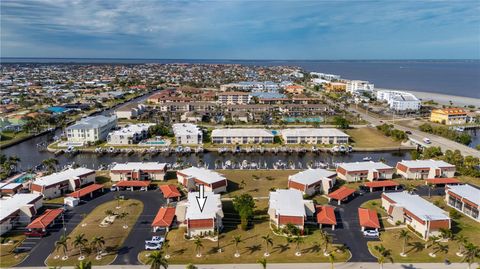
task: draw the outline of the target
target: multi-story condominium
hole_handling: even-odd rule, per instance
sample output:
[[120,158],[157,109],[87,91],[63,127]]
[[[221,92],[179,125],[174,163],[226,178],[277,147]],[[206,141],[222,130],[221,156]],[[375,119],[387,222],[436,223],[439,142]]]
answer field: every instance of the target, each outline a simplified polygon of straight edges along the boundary
[[330,81],[334,80],[338,80],[342,77],[339,75],[331,74],[316,72],[310,72],[310,75],[315,76],[319,77],[317,78],[322,78],[327,80]]
[[281,131],[281,135],[283,139],[286,144],[344,144],[348,143],[349,135],[337,129],[331,128],[297,128],[295,129],[285,129]]
[[404,160],[396,164],[397,173],[405,178],[412,179],[416,179],[441,178],[450,178],[454,177],[457,168],[453,165],[441,160]]
[[164,180],[167,170],[167,166],[165,163],[153,162],[129,162],[125,163],[116,163],[110,170],[110,175],[111,181],[126,181],[135,180],[139,181],[158,180]]
[[410,110],[414,111],[419,110],[421,106],[421,102],[416,96],[412,94],[407,92],[387,90],[378,90],[376,93],[377,100],[386,101],[389,105],[390,109],[397,111],[405,111]]
[[167,102],[157,105],[158,109],[162,112],[189,112],[190,110],[190,103],[188,102]]
[[173,124],[172,126],[174,134],[176,141],[177,144],[186,145],[195,145],[202,144],[203,142],[203,132],[196,126],[198,125],[187,123],[180,123],[176,124]]
[[297,226],[303,233],[305,222],[308,217],[314,216],[315,212],[315,207],[312,200],[304,200],[301,191],[294,189],[280,189],[269,193],[269,206],[268,213],[272,224],[279,228],[283,228],[286,224],[291,224]]
[[178,183],[182,184],[186,189],[190,191],[194,190],[198,190],[199,185],[203,185],[206,191],[210,191],[216,193],[226,192],[227,188],[227,179],[223,175],[212,170],[207,169],[205,168],[192,167],[177,171],[177,175]]
[[347,87],[346,83],[340,82],[328,82],[323,85],[323,89],[328,92],[345,92]]
[[410,194],[407,192],[382,193],[382,207],[388,212],[388,221],[393,224],[399,223],[404,223],[421,235],[425,240],[432,236],[438,236],[441,234],[440,229],[451,229],[451,221],[448,215],[448,213],[417,195]]
[[146,106],[142,104],[132,103],[134,104],[129,104],[121,107],[119,108],[115,111],[115,115],[119,118],[133,119],[138,117],[145,112],[146,108]]
[[365,180],[372,181],[377,180],[392,179],[395,169],[392,167],[382,162],[365,161],[367,162],[362,162],[342,163],[338,164],[336,171],[339,178],[350,182],[355,181]]
[[445,108],[441,109],[435,109],[431,111],[430,120],[432,122],[440,123],[448,125],[466,124],[467,120],[467,113],[464,109],[460,108]]
[[115,130],[109,133],[107,139],[107,143],[111,145],[125,145],[136,144],[145,139],[148,138],[148,131],[150,127],[154,125],[153,123],[142,123],[140,124],[134,124],[125,126],[118,130]]
[[87,117],[66,128],[66,134],[68,142],[86,143],[99,141],[103,141],[107,138],[108,134],[117,124],[117,120],[116,116],[112,116],[108,117],[107,116],[99,115],[100,116]]
[[70,191],[75,191],[75,189],[91,183],[95,183],[95,171],[87,168],[80,167],[75,169],[71,168],[66,170],[42,177],[35,179],[31,184],[30,188],[33,193],[38,193],[43,194],[44,197],[48,199],[55,198],[61,196]]
[[288,189],[296,189],[307,195],[312,195],[316,193],[322,192],[328,194],[330,190],[335,184],[335,180],[337,173],[323,169],[309,169],[290,176],[289,175],[288,182]]
[[258,92],[278,92],[280,86],[276,83],[269,81],[260,82],[256,81],[247,81],[245,82],[241,82],[225,84],[220,86],[220,91],[224,91],[237,90],[241,91]]
[[188,195],[187,200],[177,203],[176,212],[177,221],[187,228],[186,234],[188,237],[203,236],[214,236],[222,229],[223,225],[222,220],[224,216],[220,196],[221,195],[206,191],[204,194],[207,198],[202,209],[197,201],[197,197],[199,197],[199,192],[189,192]]
[[0,235],[4,234],[17,226],[26,226],[32,219],[36,215],[38,210],[43,206],[43,198],[41,194],[35,193],[20,193],[7,198],[0,198]]
[[271,132],[264,129],[255,129],[239,128],[237,129],[216,129],[212,131],[211,135],[212,143],[217,144],[254,144],[269,143],[273,143],[274,136]]
[[352,93],[353,94],[365,92],[372,92],[374,89],[374,84],[367,82],[369,81],[355,80],[351,80],[346,83],[346,92]]
[[248,104],[250,101],[251,96],[246,92],[222,92],[217,94],[219,104]]
[[479,213],[480,209],[480,190],[470,185],[466,184],[467,185],[447,185],[445,189],[446,193],[445,199],[447,204],[452,207],[479,222],[480,222],[480,217]]

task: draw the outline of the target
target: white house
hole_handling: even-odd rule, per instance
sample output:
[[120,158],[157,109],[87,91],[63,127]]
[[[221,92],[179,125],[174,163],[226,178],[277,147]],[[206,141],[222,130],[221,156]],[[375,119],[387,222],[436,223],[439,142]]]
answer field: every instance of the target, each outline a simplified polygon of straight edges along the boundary
[[227,188],[227,179],[222,175],[212,170],[207,169],[205,168],[192,167],[177,171],[177,178],[179,183],[189,190],[198,190],[198,185],[205,185],[205,190],[214,192],[215,193],[226,192]]
[[479,189],[467,184],[463,185],[447,185],[445,189],[446,193],[445,199],[448,205],[452,207],[470,217],[479,222],[480,222],[479,209],[480,211],[480,191]]
[[66,128],[66,134],[68,142],[86,143],[91,142],[102,141],[106,139],[110,131],[116,126],[117,122],[116,116],[112,116],[108,117],[106,116],[100,115],[96,116],[84,118],[72,125]]
[[36,214],[39,208],[43,207],[43,198],[41,194],[35,193],[19,193],[7,198],[0,198],[0,235],[2,235],[10,230],[16,226],[26,226]]
[[316,193],[321,192],[328,194],[330,190],[335,184],[336,172],[329,171],[324,169],[308,169],[293,175],[290,175],[288,179],[288,189],[296,189],[307,195],[312,195]]
[[33,193],[38,193],[42,194],[45,198],[49,199],[61,196],[70,191],[75,191],[75,189],[91,183],[95,182],[95,171],[87,168],[80,167],[78,168],[71,168],[66,170],[42,177],[35,179],[31,184],[30,188]]
[[153,123],[142,123],[140,124],[135,124],[127,125],[118,130],[111,131],[108,135],[107,139],[107,143],[111,145],[125,145],[136,144],[145,139],[148,138],[148,131],[150,127],[154,125]]
[[124,163],[116,163],[110,170],[110,177],[112,181],[135,180],[164,180],[165,174],[167,170],[167,166],[165,163],[153,162],[128,162]]
[[232,129],[216,129],[212,131],[211,135],[212,143],[217,144],[252,144],[269,143],[273,143],[274,136],[271,132],[264,129],[246,128],[234,128]]
[[297,128],[295,129],[287,129],[281,130],[281,134],[283,139],[286,144],[343,144],[348,143],[349,135],[337,129],[331,128]]
[[186,145],[195,145],[202,144],[203,142],[203,134],[201,130],[196,126],[198,125],[187,123],[178,123],[172,125],[173,130],[176,141],[177,144]]
[[302,194],[299,190],[293,189],[284,190],[283,188],[269,193],[269,205],[268,214],[269,214],[271,223],[275,225],[276,227],[281,228],[288,224],[292,224],[298,227],[303,232],[306,219],[315,215],[315,207],[312,200],[304,200]]

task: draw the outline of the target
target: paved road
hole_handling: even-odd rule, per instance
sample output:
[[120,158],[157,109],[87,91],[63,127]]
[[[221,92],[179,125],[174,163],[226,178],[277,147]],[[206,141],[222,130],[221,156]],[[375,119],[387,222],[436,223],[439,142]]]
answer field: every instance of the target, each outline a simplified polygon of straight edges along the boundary
[[[152,236],[150,225],[154,218],[160,206],[165,203],[161,193],[157,191],[139,192],[121,191],[119,192],[108,192],[85,203],[71,210],[67,213],[65,219],[67,236],[81,221],[81,213],[89,213],[99,205],[113,200],[116,194],[124,195],[126,198],[137,199],[144,203],[144,209],[139,219],[134,228],[127,238],[116,259],[114,264],[138,264],[137,256],[144,246],[144,240]],[[42,239],[31,251],[28,257],[18,266],[22,267],[27,266],[45,266],[44,262],[48,258],[49,254],[53,252],[55,243],[63,233],[62,225],[57,225],[50,235]]]

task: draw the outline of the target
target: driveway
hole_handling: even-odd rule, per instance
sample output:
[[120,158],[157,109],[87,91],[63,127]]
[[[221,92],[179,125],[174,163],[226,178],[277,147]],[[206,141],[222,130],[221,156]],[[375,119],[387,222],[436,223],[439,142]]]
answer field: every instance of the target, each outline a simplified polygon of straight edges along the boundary
[[[89,213],[94,210],[97,206],[106,202],[114,200],[114,196],[117,194],[123,195],[127,198],[133,199],[137,199],[143,202],[144,208],[136,224],[125,241],[119,252],[114,264],[138,264],[137,256],[144,246],[144,240],[152,236],[150,225],[154,218],[158,210],[165,202],[161,193],[157,191],[140,192],[140,191],[122,191],[118,192],[108,192],[72,209],[65,214],[66,234],[68,235],[81,221],[81,213]],[[50,254],[54,251],[55,243],[61,236],[64,232],[61,224],[50,230],[50,235],[42,239],[31,251],[26,259],[18,265],[20,267],[45,266],[45,261]]]

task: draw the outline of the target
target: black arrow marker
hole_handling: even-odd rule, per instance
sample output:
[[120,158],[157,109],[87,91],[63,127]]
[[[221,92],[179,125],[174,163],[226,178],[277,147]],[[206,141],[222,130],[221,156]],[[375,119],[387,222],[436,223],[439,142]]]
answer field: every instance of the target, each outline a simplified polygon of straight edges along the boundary
[[206,203],[207,198],[204,193],[204,185],[202,184],[203,185],[199,185],[199,196],[196,196],[196,199],[199,206],[200,211],[203,212],[204,207]]

